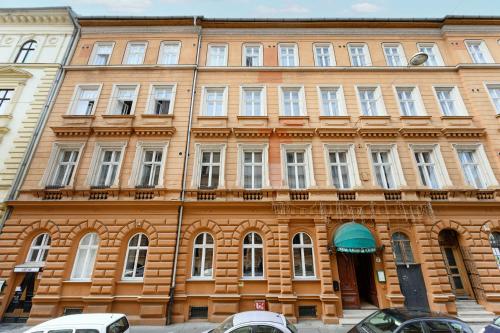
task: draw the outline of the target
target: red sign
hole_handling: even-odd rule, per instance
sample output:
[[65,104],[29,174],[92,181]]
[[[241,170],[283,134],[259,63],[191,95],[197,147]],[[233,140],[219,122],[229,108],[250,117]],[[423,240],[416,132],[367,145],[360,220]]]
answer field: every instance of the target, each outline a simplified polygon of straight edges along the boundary
[[256,310],[260,310],[265,311],[266,309],[266,301],[264,300],[256,300],[255,303],[255,308]]

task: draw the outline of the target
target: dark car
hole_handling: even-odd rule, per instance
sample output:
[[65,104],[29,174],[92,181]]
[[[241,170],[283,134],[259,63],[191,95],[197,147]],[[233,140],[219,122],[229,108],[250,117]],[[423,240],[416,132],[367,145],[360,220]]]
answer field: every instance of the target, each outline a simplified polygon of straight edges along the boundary
[[481,333],[500,333],[500,316],[496,318],[495,318],[492,323],[488,325],[481,330]]
[[467,324],[460,320],[445,314],[427,311],[411,310],[400,308],[381,309],[366,318],[350,330],[348,333],[394,333],[392,332],[403,333],[473,333],[473,331]]

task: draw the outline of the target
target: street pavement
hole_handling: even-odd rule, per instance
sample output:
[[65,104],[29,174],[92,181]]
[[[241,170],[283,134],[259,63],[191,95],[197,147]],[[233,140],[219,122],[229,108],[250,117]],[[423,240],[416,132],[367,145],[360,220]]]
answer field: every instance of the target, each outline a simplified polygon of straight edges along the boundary
[[[203,322],[185,322],[187,323],[176,324],[168,326],[131,326],[131,333],[199,333],[217,326],[213,323]],[[304,321],[296,325],[300,333],[345,333],[353,326],[331,325],[326,325],[319,321]],[[24,333],[29,327],[22,324],[0,324],[0,333]],[[471,325],[474,332],[478,333],[484,325]]]

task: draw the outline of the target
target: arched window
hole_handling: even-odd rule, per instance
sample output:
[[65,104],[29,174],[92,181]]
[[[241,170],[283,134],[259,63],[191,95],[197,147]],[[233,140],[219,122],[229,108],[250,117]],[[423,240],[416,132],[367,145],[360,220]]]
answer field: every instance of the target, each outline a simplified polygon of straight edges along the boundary
[[259,277],[263,277],[263,245],[262,238],[256,233],[253,232],[246,235],[244,239],[243,246],[243,276],[252,278]]
[[207,233],[201,233],[196,237],[193,248],[192,276],[198,278],[211,278],[213,270],[213,261],[214,243],[213,239],[211,235]]
[[33,55],[37,45],[37,42],[33,40],[29,40],[22,45],[16,57],[15,62],[16,63],[27,63]]
[[92,275],[96,257],[98,248],[99,240],[97,233],[87,233],[80,241],[75,260],[72,272],[71,279],[74,280],[89,280]]
[[45,262],[51,242],[51,238],[48,233],[44,233],[35,237],[32,242],[30,247],[26,261],[29,262]]
[[401,264],[406,265],[415,263],[414,257],[412,252],[410,240],[406,234],[399,232],[397,232],[392,235],[392,240],[393,252],[395,259],[396,264]]
[[149,242],[147,236],[141,233],[133,236],[129,241],[123,275],[123,279],[129,280],[132,279],[142,279],[144,275],[145,266]]
[[498,268],[500,269],[500,232],[492,232],[489,237],[491,246],[493,250],[493,253],[497,263]]
[[294,272],[295,278],[307,278],[315,276],[314,263],[313,248],[313,244],[311,238],[305,233],[301,233],[296,234],[293,238],[292,243],[293,250]]

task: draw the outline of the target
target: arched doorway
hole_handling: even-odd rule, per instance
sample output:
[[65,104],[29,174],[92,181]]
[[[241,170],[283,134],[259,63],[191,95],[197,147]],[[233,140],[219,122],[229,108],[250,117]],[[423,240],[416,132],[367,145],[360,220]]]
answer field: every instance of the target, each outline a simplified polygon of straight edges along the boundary
[[470,282],[469,275],[466,265],[465,259],[460,246],[457,232],[450,229],[445,229],[440,232],[438,238],[439,243],[445,265],[448,275],[452,291],[456,295],[457,299],[466,299],[475,298],[475,296]]
[[372,234],[365,226],[355,222],[350,222],[344,224],[338,228],[335,234],[333,243],[337,253],[336,257],[340,283],[342,305],[344,309],[357,309],[370,305],[378,307],[378,303],[373,266],[373,254],[376,250],[376,244]]

